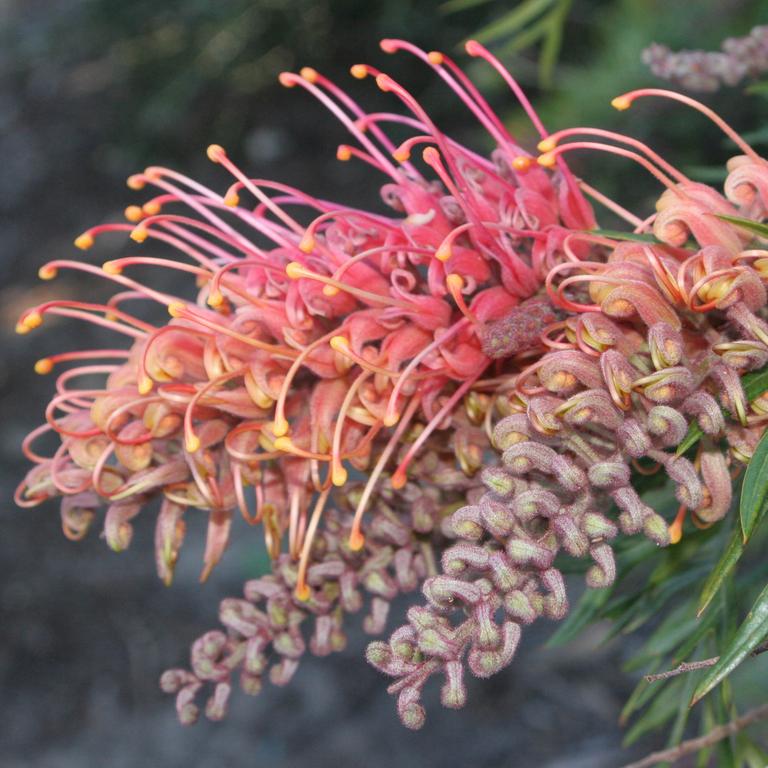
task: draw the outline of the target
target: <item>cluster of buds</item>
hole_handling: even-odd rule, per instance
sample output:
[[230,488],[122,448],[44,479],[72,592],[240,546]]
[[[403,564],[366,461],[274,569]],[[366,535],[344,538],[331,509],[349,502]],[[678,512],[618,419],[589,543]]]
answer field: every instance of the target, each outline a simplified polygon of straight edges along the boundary
[[[405,726],[419,728],[426,717],[419,698],[431,675],[443,674],[442,703],[453,708],[465,703],[464,665],[479,678],[494,674],[511,662],[523,627],[541,616],[562,619],[568,607],[563,576],[553,564],[557,554],[592,559],[585,578],[591,588],[609,587],[617,572],[610,541],[618,534],[643,534],[661,547],[680,540],[687,513],[697,527],[708,527],[724,517],[732,504],[732,477],[749,459],[768,422],[764,398],[748,402],[740,377],[768,364],[768,325],[764,318],[768,296],[768,251],[750,247],[753,236],[724,217],[765,217],[768,165],[726,125],[725,129],[746,153],[730,161],[724,196],[691,181],[640,142],[599,130],[573,129],[556,133],[539,143],[539,164],[550,167],[563,152],[584,148],[633,155],[620,147],[628,143],[643,154],[634,156],[666,186],[652,218],[635,227],[654,236],[643,241],[617,241],[605,236],[582,235],[592,245],[588,259],[574,258],[553,268],[545,280],[551,313],[562,314],[539,337],[549,350],[515,377],[513,389],[498,398],[504,417],[495,425],[492,444],[500,454],[500,466],[482,471],[486,493],[478,503],[459,509],[446,525],[458,542],[442,554],[442,574],[424,582],[425,606],[410,609],[407,624],[395,631],[388,642],[373,642],[368,649],[368,661],[395,680],[388,690],[398,696],[398,711]],[[671,525],[644,502],[632,486],[633,472],[653,473],[661,469],[671,481],[681,507]],[[675,451],[695,425],[703,433],[692,461]],[[637,90],[616,99],[615,107],[626,110],[636,98],[664,93]],[[561,142],[579,134],[612,138],[618,146],[581,141]]]
[[746,77],[754,78],[768,70],[768,26],[756,26],[744,37],[727,38],[722,44],[719,53],[696,50],[686,50],[675,52],[665,45],[654,43],[643,51],[642,59],[655,75],[689,90],[703,92],[713,92],[724,86],[734,86]]
[[[511,662],[523,626],[541,615],[561,619],[569,606],[555,556],[591,557],[587,584],[606,587],[616,575],[610,539],[642,532],[661,546],[680,539],[685,515],[706,526],[724,516],[730,503],[731,473],[748,458],[763,429],[768,407],[746,399],[740,376],[768,363],[765,315],[768,256],[728,217],[764,218],[768,201],[768,166],[722,119],[688,97],[661,90],[633,91],[614,100],[619,110],[650,94],[680,100],[716,121],[744,153],[731,161],[724,195],[690,180],[646,145],[620,134],[583,127],[549,134],[510,74],[480,44],[469,42],[467,51],[492,65],[519,100],[541,137],[538,160],[519,146],[465,73],[446,55],[385,39],[385,52],[406,51],[430,66],[484,127],[497,147],[485,158],[443,134],[404,86],[369,65],[354,65],[352,73],[398,98],[411,114],[366,113],[344,90],[311,68],[281,75],[283,85],[306,89],[342,121],[359,145],[338,147],[339,160],[359,159],[384,174],[387,215],[330,203],[288,186],[246,176],[218,144],[207,155],[235,179],[223,195],[166,168],[152,167],[128,180],[132,189],[155,188],[155,197],[126,210],[127,223],[96,226],[76,239],[86,251],[105,233],[127,233],[136,242],[154,241],[177,250],[182,260],[134,255],[97,265],[60,259],[40,268],[45,280],[66,268],[107,278],[121,289],[105,304],[54,300],[23,312],[16,330],[27,334],[52,314],[84,320],[123,336],[128,348],[62,352],[37,362],[39,374],[70,361],[79,364],[59,375],[44,423],[23,444],[34,466],[16,492],[22,507],[60,496],[64,533],[81,539],[104,505],[104,538],[117,551],[131,543],[131,521],[150,500],[160,498],[155,554],[160,577],[169,584],[184,536],[186,509],[204,509],[209,520],[202,578],[206,578],[225,551],[237,511],[250,524],[260,523],[274,572],[246,585],[245,597],[222,602],[223,631],[208,632],[192,646],[191,670],[170,670],[162,679],[184,723],[196,720],[202,686],[214,685],[205,710],[213,720],[224,715],[235,671],[245,692],[256,693],[267,670],[274,683],[287,683],[306,647],[321,656],[344,645],[343,617],[371,599],[365,630],[383,632],[391,597],[422,584],[429,605],[410,608],[407,625],[369,648],[368,660],[394,678],[400,716],[410,728],[424,723],[420,692],[433,673],[444,673],[443,703],[456,708],[464,703],[463,669],[485,678]],[[636,161],[665,187],[653,215],[642,220],[570,172],[562,154],[584,149],[608,152]],[[663,467],[675,485],[681,511],[671,524],[642,502],[632,484],[633,474]],[[170,269],[195,281],[196,299],[166,293],[128,275],[134,266]],[[633,232],[629,243],[599,233],[588,197],[627,221]],[[146,300],[164,305],[172,319],[158,325],[125,305]],[[673,452],[695,420],[704,435],[692,460]],[[53,431],[60,441],[51,457],[34,450],[37,439]],[[385,130],[391,125],[416,134],[396,146]],[[76,386],[92,374],[106,376],[102,387]]]

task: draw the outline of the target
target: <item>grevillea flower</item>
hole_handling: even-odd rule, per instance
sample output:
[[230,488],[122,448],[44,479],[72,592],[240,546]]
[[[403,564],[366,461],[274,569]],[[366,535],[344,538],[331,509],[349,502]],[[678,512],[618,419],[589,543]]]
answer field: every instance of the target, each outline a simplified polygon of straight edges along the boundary
[[[57,300],[30,309],[20,317],[18,332],[32,331],[50,313],[86,320],[126,337],[127,348],[63,352],[38,361],[40,374],[65,361],[82,363],[60,375],[43,426],[29,434],[23,449],[35,465],[17,491],[17,503],[29,506],[60,496],[64,534],[80,539],[104,505],[104,538],[117,551],[130,544],[132,519],[155,496],[161,499],[156,531],[157,573],[169,584],[183,540],[187,508],[205,509],[209,520],[202,579],[223,556],[237,510],[249,524],[261,523],[274,572],[247,584],[244,597],[224,600],[219,615],[226,631],[208,632],[193,645],[190,670],[173,669],[161,679],[185,723],[198,717],[197,695],[207,682],[214,686],[205,711],[214,720],[224,715],[235,672],[244,691],[255,694],[268,667],[273,683],[287,683],[306,647],[321,656],[344,645],[343,618],[370,598],[365,630],[383,632],[389,599],[422,583],[428,605],[409,609],[407,625],[367,651],[370,662],[394,678],[400,716],[410,728],[422,725],[421,688],[434,673],[444,673],[443,704],[464,704],[463,669],[486,678],[511,662],[523,626],[541,615],[561,619],[568,607],[563,577],[553,563],[558,552],[590,557],[589,586],[606,587],[616,575],[610,539],[640,531],[662,546],[679,538],[688,509],[697,524],[712,524],[729,509],[731,464],[747,460],[764,423],[765,409],[746,400],[740,376],[768,362],[768,329],[763,318],[768,255],[723,216],[764,216],[766,164],[713,114],[745,152],[731,162],[725,197],[685,176],[640,142],[598,129],[574,129],[549,135],[511,75],[480,44],[468,43],[468,54],[485,59],[509,85],[541,136],[539,163],[519,146],[463,71],[446,55],[387,39],[383,50],[409,52],[431,67],[484,127],[497,146],[488,159],[446,137],[408,90],[371,66],[355,65],[351,74],[374,81],[411,113],[365,112],[346,92],[311,68],[281,75],[284,86],[305,88],[341,120],[358,144],[338,148],[339,160],[362,159],[386,177],[381,194],[389,213],[336,205],[291,187],[247,176],[217,144],[207,154],[234,178],[222,195],[172,170],[152,166],[128,180],[133,190],[154,189],[156,196],[125,211],[129,223],[98,225],[76,239],[87,250],[104,234],[120,232],[177,249],[182,260],[136,255],[106,262],[101,269],[79,261],[52,261],[40,269],[42,279],[68,268],[108,278],[120,288],[106,304]],[[575,149],[601,150],[629,157],[651,172],[665,188],[653,216],[638,218],[570,173],[561,155]],[[682,511],[672,526],[641,501],[632,484],[633,471],[645,471],[661,465],[675,484]],[[177,270],[198,287],[196,300],[167,293],[129,276],[135,265]],[[626,219],[642,242],[624,242],[599,234],[586,195]],[[167,306],[171,321],[156,325],[125,306],[136,299]],[[704,433],[694,462],[673,452],[695,419]],[[53,457],[38,455],[32,441],[52,430],[61,438]],[[637,91],[618,98],[619,109],[646,95],[664,95],[707,109],[668,91]],[[103,387],[74,387],[79,376],[105,374]],[[415,134],[397,146],[387,136],[390,124]],[[612,141],[562,141],[577,134]]]
[[[766,305],[768,251],[750,246],[753,236],[723,217],[764,218],[768,165],[718,116],[697,102],[671,92],[647,89],[618,96],[613,105],[622,111],[643,96],[660,96],[680,101],[714,120],[745,154],[730,161],[724,195],[690,180],[649,148],[634,139],[599,129],[575,128],[554,133],[539,144],[539,164],[550,168],[564,152],[586,149],[628,156],[652,173],[664,187],[653,215],[641,220],[614,206],[640,236],[629,242],[585,234],[591,246],[588,258],[572,258],[550,269],[546,282],[548,300],[563,317],[547,326],[539,339],[551,348],[515,377],[503,409],[514,411],[494,424],[493,442],[502,462],[480,475],[487,491],[478,501],[458,510],[443,527],[457,542],[443,551],[441,575],[425,580],[426,606],[409,610],[408,620],[387,642],[375,642],[368,647],[368,661],[395,680],[388,690],[398,696],[398,711],[404,724],[415,729],[425,722],[420,692],[433,674],[443,675],[442,702],[447,707],[463,706],[466,696],[462,681],[465,663],[475,676],[488,677],[511,663],[523,626],[542,616],[560,620],[568,610],[564,579],[553,563],[557,554],[591,558],[585,581],[593,589],[611,585],[617,572],[610,541],[619,534],[643,534],[661,546],[680,541],[687,513],[698,527],[708,527],[725,516],[731,506],[732,474],[747,462],[766,425],[764,397],[749,403],[740,376],[768,364]],[[671,525],[644,502],[633,487],[633,474],[661,470],[671,479],[681,508]],[[674,451],[695,425],[702,434],[692,461]],[[609,139],[608,145],[580,137]]]
[[721,51],[714,52],[697,50],[686,50],[674,52],[667,46],[655,43],[643,51],[642,58],[655,75],[683,87],[694,91],[709,92],[718,90],[722,86],[733,86],[746,77],[756,78],[768,69],[768,26],[755,26],[746,36],[727,38],[721,43]]

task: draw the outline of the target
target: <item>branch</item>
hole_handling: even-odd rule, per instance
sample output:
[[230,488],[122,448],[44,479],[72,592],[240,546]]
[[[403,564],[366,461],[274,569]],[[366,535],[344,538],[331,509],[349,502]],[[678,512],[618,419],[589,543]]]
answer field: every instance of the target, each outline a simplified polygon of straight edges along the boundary
[[768,704],[765,704],[726,724],[718,726],[703,736],[682,742],[676,747],[652,753],[641,760],[626,765],[621,768],[648,768],[662,762],[675,762],[688,755],[708,747],[742,730],[757,721],[768,718]]
[[[680,663],[676,668],[659,673],[645,675],[644,679],[650,683],[660,680],[665,680],[689,672],[713,666],[719,661],[720,655],[706,659],[697,661]],[[750,655],[755,656],[768,651],[768,640],[757,646]]]

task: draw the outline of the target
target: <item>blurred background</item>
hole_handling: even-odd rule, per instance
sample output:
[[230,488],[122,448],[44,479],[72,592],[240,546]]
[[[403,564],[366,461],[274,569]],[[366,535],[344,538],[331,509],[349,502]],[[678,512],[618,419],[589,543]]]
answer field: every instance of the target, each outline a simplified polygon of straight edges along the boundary
[[[552,628],[540,625],[527,633],[515,664],[492,680],[471,683],[469,705],[459,713],[440,709],[434,690],[425,730],[414,734],[401,728],[383,680],[361,657],[367,639],[352,626],[348,650],[327,659],[307,658],[288,689],[266,688],[255,701],[235,694],[227,721],[182,728],[156,682],[162,670],[185,662],[189,642],[216,623],[218,601],[264,569],[257,536],[235,537],[230,552],[205,586],[196,584],[205,524],[191,524],[175,582],[168,590],[154,577],[151,513],[139,520],[131,550],[115,556],[95,533],[77,545],[62,538],[56,505],[21,511],[10,499],[26,468],[18,448],[24,434],[38,424],[53,383],[32,373],[34,361],[52,352],[94,343],[94,332],[71,323],[46,322],[46,331],[20,338],[12,333],[19,311],[54,296],[97,296],[101,289],[69,274],[50,284],[36,280],[38,266],[51,259],[80,257],[71,242],[87,226],[121,218],[124,206],[142,201],[123,184],[126,177],[152,163],[172,166],[223,190],[228,180],[205,159],[205,146],[217,141],[252,174],[289,183],[326,198],[376,207],[380,180],[365,166],[335,161],[335,145],[347,140],[341,126],[305,93],[279,87],[277,73],[309,64],[349,87],[367,108],[391,108],[392,98],[348,76],[349,65],[362,61],[379,66],[407,85],[446,132],[481,151],[491,149],[470,116],[427,68],[408,56],[388,57],[377,48],[380,37],[400,37],[457,55],[464,39],[477,34],[504,60],[529,91],[548,125],[619,127],[645,139],[699,180],[718,181],[729,148],[707,122],[676,105],[644,103],[626,114],[610,110],[609,98],[632,87],[661,84],[641,63],[641,51],[653,41],[679,48],[717,49],[721,40],[768,21],[768,2],[757,0],[603,0],[528,0],[529,14],[515,14],[522,4],[483,1],[321,0],[0,0],[0,255],[4,278],[0,284],[0,334],[4,363],[0,368],[0,673],[0,768],[173,766],[314,766],[547,766],[551,768],[616,766],[659,745],[661,736],[647,735],[623,752],[618,714],[634,678],[621,670],[634,648],[631,636],[603,646],[599,627],[558,651],[541,648]],[[651,202],[655,184],[620,159],[574,156],[575,172],[639,212]],[[758,143],[766,141],[766,101],[746,83],[708,96],[707,100]],[[522,112],[489,68],[470,60],[468,70],[525,146],[536,142]],[[129,247],[118,238],[87,254],[96,263],[125,254]]]

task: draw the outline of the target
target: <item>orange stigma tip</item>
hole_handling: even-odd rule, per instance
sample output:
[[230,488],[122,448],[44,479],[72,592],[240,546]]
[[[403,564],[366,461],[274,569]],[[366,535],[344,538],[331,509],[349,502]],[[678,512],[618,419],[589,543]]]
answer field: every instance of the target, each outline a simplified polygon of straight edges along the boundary
[[683,531],[682,530],[682,526],[677,520],[671,524],[668,529],[669,531],[670,544],[675,544],[679,543],[682,538]]
[[439,154],[437,150],[433,147],[429,146],[424,149],[422,153],[422,157],[425,162],[429,164],[435,162],[439,161]]
[[401,163],[407,162],[411,156],[410,152],[406,150],[401,150],[399,149],[392,153],[393,158],[398,162]]
[[220,307],[224,302],[224,297],[222,293],[217,291],[210,294],[207,300],[208,305],[212,307]]
[[106,274],[113,275],[118,275],[122,273],[122,268],[120,264],[116,261],[107,261],[102,265],[102,269]]
[[300,69],[300,73],[301,77],[312,84],[316,83],[319,78],[319,74],[314,68],[308,67],[304,67]]
[[168,305],[167,309],[170,316],[176,318],[181,317],[185,310],[187,306],[182,302],[173,302]]
[[225,196],[223,201],[226,206],[231,207],[237,207],[240,202],[240,196],[236,193],[227,193]]
[[542,166],[547,168],[551,168],[555,166],[556,162],[556,156],[552,152],[548,152],[541,155],[537,158],[537,163]]
[[436,66],[439,66],[443,64],[445,59],[444,55],[440,52],[436,51],[432,51],[427,54],[427,57],[430,63]]
[[310,588],[306,584],[302,583],[302,584],[296,586],[294,593],[296,598],[297,599],[303,602],[309,601],[311,594]]
[[130,231],[129,237],[133,240],[138,243],[143,243],[147,239],[148,235],[148,231],[144,226],[139,226]]
[[350,72],[353,77],[357,79],[364,79],[368,75],[368,71],[366,66],[361,64],[357,64],[350,67]]
[[226,153],[223,147],[217,144],[212,144],[207,147],[206,152],[207,156],[212,162],[217,163],[221,161],[225,156],[226,158]]
[[346,469],[342,467],[335,467],[332,471],[332,481],[333,485],[337,487],[341,487],[345,485],[347,481],[348,477],[348,473]]
[[336,156],[338,161],[349,161],[352,156],[351,148],[347,145],[338,145]]
[[446,278],[446,283],[449,289],[461,291],[464,287],[465,283],[462,277],[455,273],[451,273]]
[[383,419],[383,423],[385,427],[391,427],[395,425],[399,420],[400,416],[396,413],[387,413]]
[[32,311],[25,315],[19,322],[16,327],[16,332],[22,334],[23,334],[40,326],[43,321],[42,315],[36,311]]
[[286,419],[282,418],[274,421],[271,426],[272,431],[276,438],[281,438],[287,435],[290,427],[289,423]]
[[387,92],[391,90],[391,79],[387,75],[383,74],[378,74],[375,79],[377,85],[382,91]]
[[550,137],[544,139],[537,144],[537,148],[539,152],[546,153],[550,152],[555,149],[557,145],[556,141]]
[[513,159],[512,164],[513,169],[519,173],[523,173],[529,170],[533,162],[531,157],[525,156],[518,156]]
[[137,385],[137,390],[140,395],[147,395],[153,389],[154,383],[152,379],[147,376],[143,376],[139,381]]
[[40,375],[45,375],[51,372],[54,366],[54,364],[52,360],[48,358],[44,358],[39,360],[35,363],[34,368],[35,372]]
[[299,244],[299,249],[304,253],[310,253],[314,250],[315,244],[315,240],[313,236],[306,233],[302,238]]
[[365,543],[365,536],[361,532],[357,530],[353,530],[350,534],[349,538],[348,543],[349,548],[353,551],[360,551],[363,547]]
[[340,292],[338,288],[334,286],[330,285],[325,285],[322,291],[323,295],[327,297],[334,297]]
[[435,258],[441,262],[445,262],[451,258],[452,254],[452,250],[450,246],[440,246],[435,252]]
[[623,111],[630,108],[632,104],[632,100],[624,95],[616,97],[611,101],[611,106],[619,111]]
[[392,476],[390,482],[393,489],[398,490],[404,487],[406,483],[407,478],[405,472],[396,471]]
[[125,218],[129,221],[133,223],[137,223],[144,217],[144,213],[143,209],[139,206],[135,205],[131,205],[126,208],[124,212]]
[[294,87],[296,84],[295,80],[296,76],[292,73],[288,72],[282,72],[278,77],[280,84],[285,87],[290,88]]
[[56,267],[45,265],[38,270],[38,277],[42,280],[51,280],[57,277],[58,271]]
[[92,247],[94,243],[94,237],[88,233],[83,233],[74,240],[74,245],[78,248],[82,250],[86,250]]
[[274,442],[274,446],[276,450],[288,452],[293,448],[293,444],[291,438],[287,436],[283,435],[281,436],[277,436]]
[[349,348],[349,342],[345,336],[338,335],[331,338],[329,342],[330,347],[335,351],[345,353]]
[[146,215],[151,216],[159,214],[162,208],[161,204],[157,202],[152,201],[143,205],[142,209]]
[[186,437],[185,441],[185,445],[187,452],[191,453],[195,453],[199,450],[201,446],[201,441],[196,435],[192,434]]
[[144,188],[146,182],[143,175],[139,174],[135,174],[127,178],[127,185],[130,189],[138,191]]
[[[285,274],[292,280],[296,280],[305,276],[306,272],[303,266],[298,262],[293,261],[288,263],[285,267]],[[303,250],[301,247],[300,245],[300,249]]]

